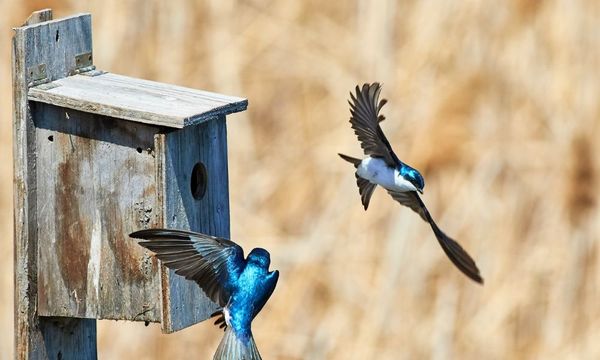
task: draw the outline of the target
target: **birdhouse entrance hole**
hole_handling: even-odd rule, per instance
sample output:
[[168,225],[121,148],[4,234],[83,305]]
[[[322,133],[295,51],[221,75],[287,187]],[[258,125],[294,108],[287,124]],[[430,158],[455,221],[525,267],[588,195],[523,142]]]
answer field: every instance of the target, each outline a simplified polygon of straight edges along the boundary
[[203,198],[205,194],[207,186],[207,172],[206,168],[203,163],[199,162],[195,164],[195,165],[192,171],[191,180],[191,191],[194,199],[199,200]]

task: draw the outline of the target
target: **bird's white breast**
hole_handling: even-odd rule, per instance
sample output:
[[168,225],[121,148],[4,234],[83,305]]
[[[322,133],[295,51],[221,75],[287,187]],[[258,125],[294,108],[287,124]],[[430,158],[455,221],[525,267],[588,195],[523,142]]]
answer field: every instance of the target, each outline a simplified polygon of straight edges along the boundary
[[415,191],[417,190],[413,184],[406,180],[401,176],[396,168],[392,168],[387,165],[384,160],[377,158],[366,157],[368,158],[363,159],[357,169],[357,174],[361,177],[375,184],[377,184],[387,189],[402,192],[411,191]]

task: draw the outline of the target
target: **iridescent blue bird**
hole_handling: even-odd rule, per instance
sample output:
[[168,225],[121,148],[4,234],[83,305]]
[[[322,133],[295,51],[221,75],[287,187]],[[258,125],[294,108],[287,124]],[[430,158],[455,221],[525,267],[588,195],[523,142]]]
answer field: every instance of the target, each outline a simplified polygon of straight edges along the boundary
[[367,210],[371,196],[378,184],[391,195],[394,200],[418,213],[422,219],[429,223],[436,237],[442,248],[451,261],[467,276],[478,283],[483,283],[483,279],[474,261],[460,245],[441,231],[434,221],[418,193],[423,193],[424,180],[421,174],[415,169],[403,162],[397,157],[382,130],[379,123],[386,118],[379,112],[388,100],[383,99],[379,101],[381,87],[379,83],[365,84],[355,89],[356,93],[350,93],[350,120],[351,126],[357,136],[366,157],[362,160],[345,155],[338,154],[343,159],[353,164],[356,169],[355,174],[363,207]]
[[256,360],[261,358],[252,335],[251,322],[261,310],[275,289],[279,275],[279,271],[269,271],[270,261],[270,253],[261,248],[254,248],[245,259],[242,248],[232,241],[199,233],[179,230],[159,229],[150,229],[133,232],[130,237],[146,240],[138,242],[140,245],[154,252],[164,265],[174,270],[178,274],[196,282],[211,300],[221,308],[212,316],[218,316],[215,324],[225,328],[225,333],[214,356],[214,360]]

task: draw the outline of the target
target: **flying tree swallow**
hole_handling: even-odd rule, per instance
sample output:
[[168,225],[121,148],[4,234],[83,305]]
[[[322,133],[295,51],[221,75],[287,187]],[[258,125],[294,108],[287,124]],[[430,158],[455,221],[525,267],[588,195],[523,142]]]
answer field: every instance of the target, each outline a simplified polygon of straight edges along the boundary
[[477,282],[483,284],[483,279],[474,261],[464,249],[455,241],[449,237],[437,226],[418,193],[423,193],[424,179],[417,170],[399,160],[382,130],[379,123],[386,118],[379,112],[388,100],[379,100],[381,88],[380,83],[364,84],[361,89],[356,85],[356,94],[350,93],[351,98],[349,102],[351,115],[350,120],[351,126],[357,136],[366,157],[362,160],[341,154],[337,154],[343,159],[353,164],[356,169],[355,174],[363,207],[367,210],[371,196],[378,184],[382,187],[399,203],[410,208],[420,215],[422,219],[429,223],[436,237],[442,248],[451,261],[467,276]]
[[212,316],[218,316],[215,324],[225,328],[225,333],[213,358],[215,360],[235,359],[256,360],[261,359],[251,331],[251,322],[261,310],[275,289],[280,274],[277,270],[269,272],[270,258],[269,252],[261,248],[252,249],[245,260],[242,248],[232,241],[199,233],[179,230],[159,229],[148,229],[131,233],[131,237],[145,240],[139,242],[140,245],[154,252],[163,264],[185,278],[196,282],[210,299],[221,308]]

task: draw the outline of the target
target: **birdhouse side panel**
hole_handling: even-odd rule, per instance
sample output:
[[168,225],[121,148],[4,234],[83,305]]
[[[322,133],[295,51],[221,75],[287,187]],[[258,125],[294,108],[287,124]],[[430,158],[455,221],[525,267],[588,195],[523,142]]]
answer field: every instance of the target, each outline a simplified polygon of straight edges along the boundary
[[[169,228],[185,229],[226,238],[230,237],[229,197],[228,184],[226,118],[222,116],[201,124],[187,127],[182,130],[167,133],[165,143],[165,226]],[[169,333],[189,326],[206,319],[217,309],[217,305],[210,301],[195,282],[189,281],[169,270],[165,270],[163,282],[163,305],[165,309],[163,316],[163,331]]]
[[123,319],[156,322],[160,320],[160,281],[157,261],[127,235],[134,230],[156,226],[161,212],[158,208],[153,138],[157,128],[112,118],[94,115],[40,103],[31,103],[36,130],[36,169],[39,258],[38,281],[38,310],[40,315],[90,318]]

